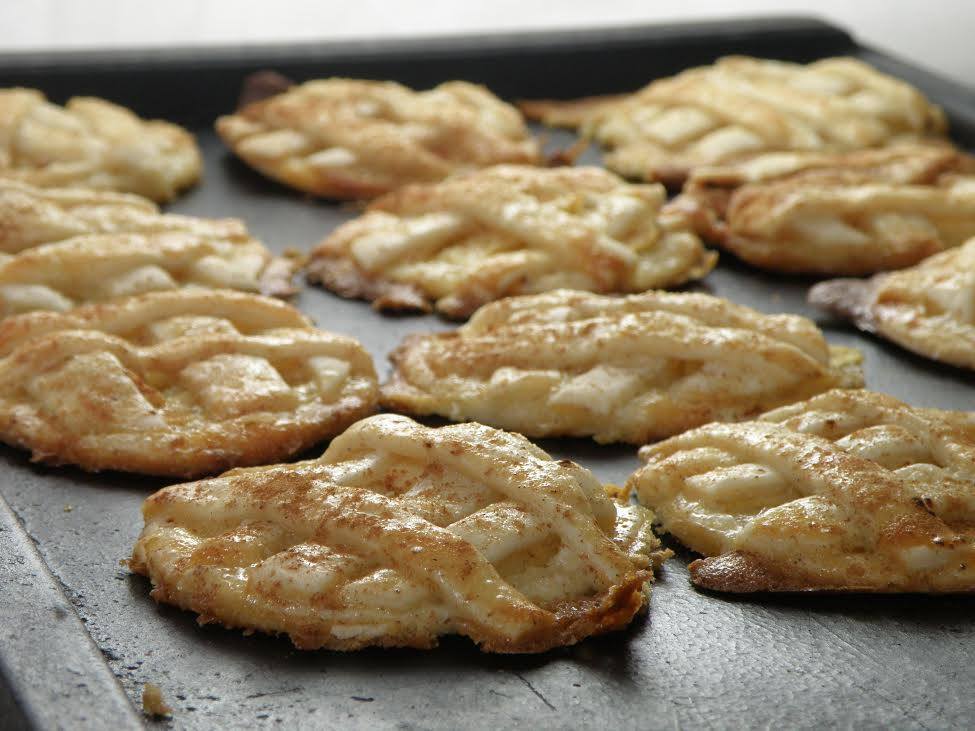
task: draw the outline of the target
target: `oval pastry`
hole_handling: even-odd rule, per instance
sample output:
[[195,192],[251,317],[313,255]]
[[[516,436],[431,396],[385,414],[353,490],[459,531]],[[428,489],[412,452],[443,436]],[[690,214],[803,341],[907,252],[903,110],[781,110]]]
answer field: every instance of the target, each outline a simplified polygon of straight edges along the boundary
[[48,102],[42,93],[34,89],[10,88],[0,90],[0,178],[11,178],[40,187],[80,187],[136,193],[159,202],[166,202],[199,180],[202,166],[200,154],[193,136],[182,127],[160,120],[142,120],[128,109],[94,97],[74,97],[63,108]]
[[234,114],[218,118],[216,128],[223,141],[245,162],[262,173],[293,188],[319,196],[353,199],[375,197],[409,183],[437,181],[455,173],[505,162],[535,164],[541,162],[540,146],[531,136],[519,112],[480,86],[458,81],[444,83],[429,91],[417,92],[396,83],[335,78],[306,82],[264,99],[246,104]]
[[932,256],[914,267],[894,272],[879,274],[867,280],[840,279],[819,283],[810,290],[809,302],[836,315],[853,321],[860,329],[874,333],[920,355],[959,367],[975,369],[975,238],[960,247]]
[[228,627],[288,634],[298,648],[351,650],[373,645],[431,648],[443,634],[463,634],[489,652],[538,652],[625,627],[646,603],[658,544],[649,527],[651,516],[643,507],[615,505],[592,474],[569,460],[555,461],[521,436],[473,424],[430,429],[398,415],[379,415],[360,422],[335,439],[319,460],[228,472],[219,478],[165,488],[144,503],[145,526],[132,554],[131,569],[152,579],[154,599],[200,613],[200,622],[218,622]]
[[518,166],[500,166],[435,184],[410,186],[374,202],[363,216],[339,227],[313,251],[308,268],[310,278],[343,296],[371,300],[377,309],[437,310],[450,317],[464,318],[484,303],[509,295],[546,291],[562,287],[603,292],[636,292],[658,287],[674,286],[705,276],[715,265],[716,255],[705,250],[683,215],[661,214],[666,192],[660,186],[630,185],[609,172],[593,167],[544,169]]
[[720,591],[969,592],[975,590],[975,446],[972,432],[962,429],[963,415],[931,409],[915,409],[884,394],[840,390],[767,413],[758,421],[736,424],[711,424],[640,450],[646,464],[627,484],[657,515],[664,529],[705,558],[691,563],[691,580],[700,587]]
[[959,245],[975,234],[975,159],[946,145],[903,144],[894,147],[843,154],[799,153],[768,154],[733,165],[699,168],[690,177],[682,194],[669,205],[692,216],[698,233],[756,267],[773,271],[857,275],[910,266],[933,254]]
[[299,311],[276,300],[230,291],[201,289],[154,293],[60,313],[36,312],[8,318],[0,324],[0,440],[32,451],[34,461],[78,465],[92,471],[107,469],[185,477],[213,474],[233,466],[261,464],[285,459],[337,433],[351,423],[375,410],[378,388],[371,358],[356,340],[315,329]]
[[391,355],[395,372],[381,390],[385,407],[413,414],[436,414],[455,420],[476,420],[536,437],[592,436],[599,442],[645,443],[714,420],[739,420],[837,386],[862,387],[859,353],[850,349],[829,347],[813,322],[795,315],[767,315],[709,295],[649,292],[620,299],[564,290],[541,295],[510,298],[482,307],[465,326],[451,332],[409,336]]
[[183,288],[227,288],[273,295],[292,294],[293,262],[273,256],[262,244],[246,236],[217,237],[179,231],[155,234],[112,234],[81,236],[24,251],[14,256],[0,257],[0,317],[36,310],[65,311],[76,305],[105,301],[116,297]]
[[721,164],[752,155],[778,151],[840,151],[882,146],[898,139],[945,135],[946,123],[942,110],[931,103],[916,89],[853,58],[826,58],[807,65],[736,56],[721,59],[711,66],[693,68],[672,77],[657,80],[632,95],[565,102],[553,101],[524,102],[520,107],[526,115],[554,125],[576,127],[608,148],[605,165],[627,177],[664,182],[678,188],[691,171],[703,165]]

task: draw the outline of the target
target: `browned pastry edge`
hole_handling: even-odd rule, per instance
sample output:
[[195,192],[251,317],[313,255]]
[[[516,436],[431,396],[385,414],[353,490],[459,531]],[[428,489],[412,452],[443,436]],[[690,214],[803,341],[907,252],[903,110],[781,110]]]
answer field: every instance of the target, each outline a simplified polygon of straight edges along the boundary
[[301,258],[287,255],[283,256],[273,255],[261,275],[259,281],[259,288],[262,295],[279,298],[288,298],[297,293],[299,289],[294,280],[303,263]]
[[237,105],[238,112],[249,105],[280,94],[295,85],[295,81],[273,70],[261,70],[248,75],[243,81]]
[[858,328],[867,332],[875,332],[875,325],[870,303],[885,274],[881,274],[867,279],[845,278],[833,279],[818,283],[811,288],[807,296],[808,303],[839,318],[853,322]]
[[309,282],[319,284],[342,297],[370,301],[374,309],[381,311],[417,312],[427,313],[432,311],[432,305],[421,289],[413,284],[393,282],[383,278],[371,277],[346,258],[338,257],[317,256],[306,266],[306,275]]
[[541,122],[550,126],[576,128],[583,125],[602,109],[617,104],[632,95],[629,94],[612,94],[608,95],[598,95],[568,100],[543,99],[533,100],[516,100],[515,105],[527,119]]

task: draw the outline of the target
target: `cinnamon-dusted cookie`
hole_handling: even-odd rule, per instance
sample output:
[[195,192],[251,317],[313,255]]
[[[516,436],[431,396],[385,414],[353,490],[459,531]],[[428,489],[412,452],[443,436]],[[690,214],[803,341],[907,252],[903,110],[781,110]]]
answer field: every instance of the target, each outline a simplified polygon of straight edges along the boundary
[[713,268],[717,256],[704,248],[682,213],[661,213],[666,191],[655,185],[630,185],[606,170],[590,167],[545,169],[522,166],[499,166],[436,184],[410,186],[374,202],[363,216],[339,227],[312,252],[308,269],[311,279],[342,295],[370,300],[377,309],[437,310],[450,317],[464,318],[484,303],[509,295],[539,292],[564,287],[601,292],[640,292],[651,288],[675,286],[703,276]]
[[194,137],[182,127],[160,120],[142,120],[128,109],[95,97],[74,97],[63,108],[47,101],[42,93],[34,89],[10,88],[0,90],[0,178],[10,178],[41,187],[80,187],[135,193],[160,202],[167,201],[198,181],[203,166]]
[[429,91],[418,92],[393,82],[333,78],[306,82],[260,100],[247,102],[236,113],[218,118],[215,128],[228,146],[251,167],[291,187],[315,195],[337,198],[372,198],[410,183],[437,181],[456,173],[500,163],[540,163],[541,151],[517,109],[501,101],[482,86],[458,81],[444,83]]
[[564,290],[541,295],[508,298],[481,308],[465,326],[451,332],[408,336],[391,356],[395,370],[381,392],[385,407],[413,414],[435,414],[458,421],[475,420],[535,437],[592,436],[598,441],[644,443],[714,420],[739,420],[838,386],[862,387],[859,353],[850,349],[829,347],[813,322],[795,315],[769,315],[708,295],[652,292],[621,298]]
[[297,309],[275,300],[227,290],[183,290],[143,295],[59,313],[37,312],[7,318],[0,325],[0,441],[31,450],[34,460],[60,464],[75,464],[92,471],[108,469],[186,477],[213,474],[233,466],[261,464],[285,459],[337,433],[376,409],[377,382],[370,356],[356,340],[315,329]]
[[817,284],[809,291],[810,303],[855,323],[860,329],[874,333],[920,355],[959,367],[975,369],[975,237],[960,247],[932,256],[913,267],[893,272],[878,274],[869,279],[837,279]]
[[653,564],[661,558],[646,509],[611,502],[597,478],[569,460],[555,461],[521,436],[474,424],[427,428],[399,415],[382,415],[363,420],[335,439],[319,460],[234,471],[215,479],[165,488],[148,499],[143,508],[145,523],[129,567],[153,581],[153,598],[199,613],[201,622],[217,622],[231,628],[288,634],[298,648],[352,650],[368,646],[433,647],[440,636],[461,633],[489,652],[538,652],[627,626],[646,603]]
[[943,112],[914,88],[853,58],[827,58],[807,65],[737,56],[719,59],[714,65],[687,70],[673,77],[657,80],[632,95],[565,102],[551,101],[522,103],[522,109],[528,116],[553,124],[576,127],[608,148],[606,166],[628,177],[664,182],[675,187],[681,185],[689,173],[700,166],[720,164],[756,154],[779,151],[839,151],[881,146],[898,139],[942,136],[947,126]]
[[770,412],[757,421],[735,424],[710,424],[640,450],[646,464],[627,483],[643,503],[654,510],[664,529],[705,558],[691,563],[691,580],[700,587],[721,591],[971,592],[975,588],[975,441],[952,412],[913,408],[881,393],[840,390]]

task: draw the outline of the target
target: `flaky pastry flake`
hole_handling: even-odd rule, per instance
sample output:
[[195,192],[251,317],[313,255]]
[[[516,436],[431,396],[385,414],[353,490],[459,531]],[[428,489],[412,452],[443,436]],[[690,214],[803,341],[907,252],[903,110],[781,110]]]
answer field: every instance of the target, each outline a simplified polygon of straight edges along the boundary
[[359,422],[333,441],[319,460],[233,471],[215,479],[169,487],[148,498],[143,507],[145,526],[133,552],[130,568],[153,581],[153,598],[199,613],[201,622],[218,622],[231,628],[288,634],[298,648],[352,650],[368,646],[432,647],[441,635],[462,634],[489,652],[538,652],[625,627],[646,603],[653,565],[661,558],[646,509],[612,502],[591,472],[568,460],[555,461],[523,437],[472,423],[431,429],[398,415],[379,415]]
[[288,458],[342,431],[348,425],[375,410],[378,388],[371,358],[356,340],[315,329],[295,308],[272,299],[233,291],[200,289],[153,293],[65,312],[34,312],[5,319],[0,325],[0,441],[31,450],[34,460],[58,464],[75,464],[92,471],[108,469],[185,477],[213,474],[234,466],[262,464]]
[[540,101],[521,104],[526,115],[555,125],[576,127],[608,148],[606,166],[628,177],[656,181],[679,187],[690,172],[700,166],[719,164],[762,153],[781,151],[842,151],[887,145],[894,140],[944,135],[946,124],[944,114],[916,89],[853,58],[827,58],[807,65],[737,56],[719,59],[714,65],[690,69],[672,77],[660,79],[628,96],[569,101]]
[[160,202],[171,200],[181,191],[197,182],[202,170],[201,157],[193,136],[182,127],[160,120],[142,120],[128,109],[95,97],[74,97],[63,108],[51,103],[37,90],[21,88],[0,89],[0,178],[10,178],[41,187],[79,187],[135,193]]
[[861,329],[878,335],[922,356],[964,368],[975,369],[975,237],[961,246],[930,257],[913,267],[893,272],[878,274],[869,279],[838,279],[819,283],[810,290],[809,299],[811,303],[852,321]]
[[966,415],[912,407],[884,394],[853,390],[836,390],[767,413],[757,421],[735,424],[710,424],[640,450],[646,464],[627,484],[656,514],[665,530],[705,558],[691,563],[691,580],[700,587],[721,591],[975,592],[975,434],[960,427]]
[[411,414],[436,414],[456,421],[475,420],[535,437],[592,436],[599,442],[645,443],[715,420],[739,420],[837,386],[862,387],[859,353],[850,349],[830,348],[813,322],[795,315],[769,315],[708,295],[652,292],[620,298],[563,290],[540,295],[508,298],[481,308],[467,324],[452,332],[408,336],[391,356],[395,371],[381,390],[385,407]]
[[432,185],[412,185],[374,202],[363,216],[339,227],[312,252],[308,268],[311,279],[344,296],[368,299],[379,309],[436,310],[450,317],[464,318],[484,303],[506,296],[546,291],[563,287],[602,292],[640,292],[651,288],[675,286],[706,275],[715,265],[716,255],[704,248],[682,214],[661,214],[666,193],[661,186],[628,184],[609,172],[591,167],[545,169],[522,166],[499,166]]
[[307,82],[265,99],[246,104],[234,114],[218,118],[215,128],[228,146],[251,167],[291,187],[315,195],[338,198],[371,198],[411,183],[437,181],[456,173],[500,163],[541,163],[540,147],[530,134],[519,112],[480,86],[460,81],[446,82],[429,91],[417,92],[397,83],[334,78]]

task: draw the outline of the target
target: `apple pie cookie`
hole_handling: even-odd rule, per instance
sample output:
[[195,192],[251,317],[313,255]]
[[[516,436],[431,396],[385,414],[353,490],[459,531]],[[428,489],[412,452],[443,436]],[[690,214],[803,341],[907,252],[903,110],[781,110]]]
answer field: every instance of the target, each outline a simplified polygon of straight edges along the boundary
[[953,425],[951,412],[914,408],[880,393],[838,390],[766,414],[758,421],[735,424],[710,424],[640,450],[646,464],[628,483],[642,502],[654,510],[665,530],[705,558],[691,563],[691,580],[699,586],[718,591],[970,592],[975,588],[975,439]]
[[540,147],[528,130],[519,111],[498,99],[484,87],[457,81],[445,83],[429,91],[417,92],[396,83],[333,78],[306,82],[260,100],[245,104],[236,113],[219,118],[215,127],[224,141],[242,160],[265,175],[299,190],[320,196],[349,199],[375,197],[409,183],[438,181],[454,173],[502,163],[541,163]]
[[300,649],[353,650],[368,646],[433,647],[441,635],[464,634],[489,652],[539,652],[625,627],[646,604],[654,564],[663,557],[644,508],[612,502],[594,475],[569,460],[555,461],[523,437],[472,423],[431,429],[398,415],[379,415],[359,422],[334,440],[319,460],[232,471],[215,479],[169,487],[148,498],[143,508],[145,524],[129,566],[152,580],[154,599],[199,613],[199,622],[218,622],[228,627],[287,634]]
[[499,166],[435,184],[409,186],[374,202],[364,215],[338,228],[313,251],[308,269],[310,278],[343,296],[369,299],[377,309],[429,310],[433,304],[440,313],[455,318],[467,317],[482,304],[509,295],[539,292],[564,287],[603,292],[639,292],[652,288],[674,286],[705,276],[713,267],[717,256],[705,249],[682,214],[661,214],[666,192],[658,185],[629,185],[611,173],[594,167],[543,169],[524,166]]
[[142,120],[128,109],[94,97],[74,97],[63,108],[47,101],[42,93],[34,89],[10,88],[0,90],[0,177],[14,179],[41,187],[81,187],[136,193],[159,202],[167,201],[198,181],[203,165],[194,137],[182,127],[160,120]]
[[234,291],[201,289],[153,293],[62,312],[34,312],[8,318],[0,325],[0,441],[32,451],[34,461],[77,465],[92,471],[109,469],[184,477],[213,474],[233,466],[261,464],[286,459],[333,435],[376,409],[378,387],[370,356],[356,340],[314,329],[300,312],[279,301]]
[[713,420],[736,420],[752,417],[774,406],[797,401],[834,387],[862,387],[859,355],[855,350],[829,347],[813,322],[795,315],[766,315],[709,295],[650,292],[619,299],[565,289],[541,295],[508,298],[481,308],[466,325],[452,332],[409,336],[391,355],[395,372],[381,390],[385,407],[413,414],[436,414],[456,421],[475,420],[535,437],[592,436],[600,442],[646,443]]
[[699,234],[755,266],[775,271],[841,275],[859,275],[909,266],[937,252],[960,245],[975,234],[975,159],[947,145],[906,144],[879,149],[839,154],[805,153],[774,153],[731,165],[699,168],[692,173],[681,195],[670,205],[690,215]]
[[859,329],[874,333],[920,355],[959,367],[975,369],[975,239],[971,239],[966,244],[930,257],[914,267],[893,272],[878,274],[869,279],[837,279],[817,284],[809,291],[810,303],[854,322]]
[[576,127],[608,148],[606,166],[626,176],[680,186],[691,170],[703,165],[721,164],[755,154],[780,151],[840,151],[882,146],[899,139],[944,135],[946,127],[945,115],[916,89],[853,58],[828,58],[806,65],[736,56],[724,58],[710,66],[691,69],[672,77],[657,80],[632,95],[565,102],[553,101],[524,102],[522,108],[526,115],[554,125]]
[[0,317],[35,310],[65,311],[77,305],[103,301],[118,297],[187,287],[224,288],[278,295],[290,294],[295,263],[273,256],[261,243],[247,237],[215,237],[177,231],[154,234],[112,234],[81,236],[27,250],[13,256],[0,255]]

